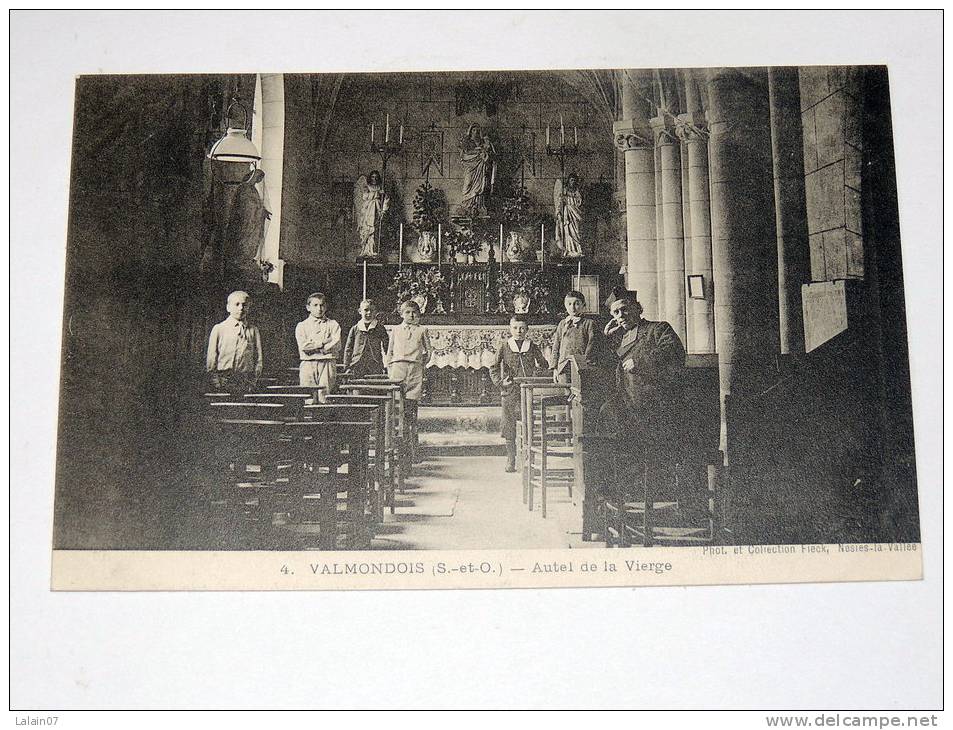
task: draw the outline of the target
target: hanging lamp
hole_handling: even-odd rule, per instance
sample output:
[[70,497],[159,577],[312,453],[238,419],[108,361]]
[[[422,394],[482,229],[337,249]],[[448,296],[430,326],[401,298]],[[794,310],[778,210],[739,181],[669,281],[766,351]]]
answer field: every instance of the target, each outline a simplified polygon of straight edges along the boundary
[[[227,128],[225,135],[212,145],[207,156],[212,160],[222,162],[245,163],[251,163],[255,165],[261,160],[261,156],[256,146],[247,136],[247,112],[241,103],[234,99],[226,111],[225,120]],[[237,107],[242,113],[242,122],[240,127],[231,127],[232,111]]]

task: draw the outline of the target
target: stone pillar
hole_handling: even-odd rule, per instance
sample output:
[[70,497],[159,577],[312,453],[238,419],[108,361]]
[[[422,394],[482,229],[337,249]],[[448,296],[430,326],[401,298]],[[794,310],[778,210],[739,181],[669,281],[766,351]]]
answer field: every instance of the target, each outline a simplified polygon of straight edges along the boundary
[[632,78],[627,74],[622,83],[622,100],[623,120],[613,124],[614,143],[624,153],[625,169],[627,260],[627,287],[637,291],[647,319],[657,318],[659,309],[657,273],[656,207],[655,194],[654,149],[644,100]]
[[691,217],[691,240],[686,242],[691,251],[691,256],[686,255],[686,276],[701,276],[703,298],[687,299],[687,322],[690,327],[688,338],[691,353],[715,353],[714,306],[714,292],[712,268],[711,231],[708,158],[708,135],[704,112],[698,111],[679,115],[677,122],[677,134],[683,142],[687,156],[689,210]]
[[660,172],[662,232],[664,237],[660,241],[660,298],[664,299],[664,317],[673,327],[684,344],[686,340],[685,298],[685,268],[682,211],[681,165],[679,144],[674,132],[674,127],[662,116],[652,119],[653,131],[659,152]]
[[768,73],[778,257],[779,321],[780,349],[782,354],[804,352],[805,347],[801,292],[802,285],[810,282],[811,276],[804,175],[803,134],[801,119],[798,71],[793,67],[769,68]]
[[759,392],[771,382],[779,349],[778,320],[777,257],[767,81],[766,74],[757,70],[709,69],[708,73],[710,136],[710,183],[716,348],[719,355],[719,377],[721,404],[721,445],[730,464],[732,457],[728,445],[725,399],[729,396],[745,397]]
[[283,286],[283,261],[280,257],[279,247],[280,237],[284,147],[284,83],[283,74],[261,74],[258,78],[253,125],[253,138],[262,156],[259,167],[265,173],[264,184],[258,191],[265,196],[265,204],[271,215],[265,226],[264,241],[261,254],[264,259],[270,261],[275,267],[269,275],[269,281]]

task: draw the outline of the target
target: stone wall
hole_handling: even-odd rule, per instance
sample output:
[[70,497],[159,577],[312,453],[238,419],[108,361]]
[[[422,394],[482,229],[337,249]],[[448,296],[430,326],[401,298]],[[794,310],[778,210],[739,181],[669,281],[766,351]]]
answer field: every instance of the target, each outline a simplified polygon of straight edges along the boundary
[[805,187],[811,258],[812,281],[827,281],[846,278],[864,278],[864,264],[861,213],[862,132],[863,69],[859,67],[806,67],[799,68],[800,93],[804,142]]

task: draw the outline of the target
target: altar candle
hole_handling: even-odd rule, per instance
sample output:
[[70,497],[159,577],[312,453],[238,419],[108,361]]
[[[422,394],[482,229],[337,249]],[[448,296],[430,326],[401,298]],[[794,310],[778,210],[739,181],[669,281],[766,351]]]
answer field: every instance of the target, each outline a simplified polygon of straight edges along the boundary
[[565,143],[565,131],[563,117],[562,113],[560,113],[560,122],[561,140],[561,144],[564,145]]
[[543,263],[545,255],[544,244],[545,228],[545,224],[541,222],[540,247],[540,256],[541,270],[543,267]]
[[500,225],[500,233],[499,237],[500,247],[500,268],[501,274],[503,269],[504,247],[504,228],[502,222]]
[[367,262],[366,258],[363,262],[363,288],[362,299],[367,299]]
[[581,278],[581,258],[577,263],[577,289]]
[[401,124],[399,128],[399,137],[398,144],[402,144],[403,136],[403,124]]
[[438,269],[439,271],[442,261],[442,224],[438,223]]
[[574,125],[574,146],[578,148],[578,131],[576,127]]
[[373,144],[375,140],[375,126],[373,122],[371,125],[371,143]]
[[385,118],[385,143],[389,142],[389,113],[388,113]]
[[402,266],[403,239],[403,224],[401,223],[399,227],[399,270]]
[[546,130],[546,146],[549,147],[550,145],[550,127],[551,126],[547,125]]

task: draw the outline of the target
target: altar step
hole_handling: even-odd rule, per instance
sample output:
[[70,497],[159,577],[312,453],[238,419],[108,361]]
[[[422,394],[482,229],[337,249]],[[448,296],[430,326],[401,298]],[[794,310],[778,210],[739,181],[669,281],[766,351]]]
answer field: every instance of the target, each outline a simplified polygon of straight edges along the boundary
[[503,453],[503,442],[500,435],[501,419],[501,406],[420,406],[418,413],[418,426],[419,442],[424,454],[443,455],[497,455]]

